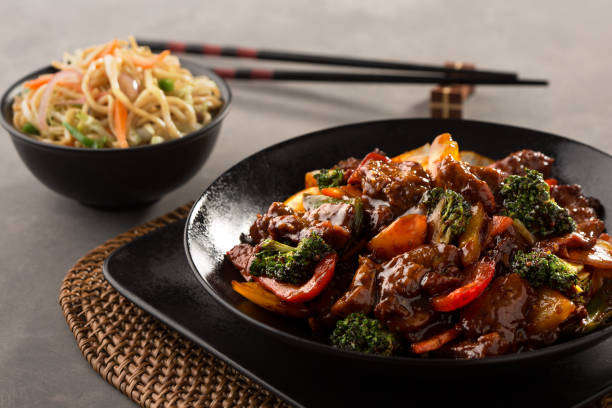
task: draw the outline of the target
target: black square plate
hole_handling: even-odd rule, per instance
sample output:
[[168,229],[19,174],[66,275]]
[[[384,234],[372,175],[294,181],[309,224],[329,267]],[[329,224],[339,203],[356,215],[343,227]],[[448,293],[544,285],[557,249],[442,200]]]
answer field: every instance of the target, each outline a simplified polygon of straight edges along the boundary
[[557,407],[586,406],[612,390],[612,342],[603,342],[585,351],[526,369],[520,366],[497,369],[493,365],[485,370],[473,371],[466,370],[464,375],[449,374],[442,369],[434,377],[417,369],[408,370],[400,365],[369,365],[344,359],[337,360],[331,356],[305,350],[258,330],[215,301],[202,286],[190,268],[183,247],[184,221],[179,221],[140,238],[115,251],[105,262],[104,275],[119,292],[143,309],[295,406],[318,407],[364,406],[369,407],[412,406],[522,406]]

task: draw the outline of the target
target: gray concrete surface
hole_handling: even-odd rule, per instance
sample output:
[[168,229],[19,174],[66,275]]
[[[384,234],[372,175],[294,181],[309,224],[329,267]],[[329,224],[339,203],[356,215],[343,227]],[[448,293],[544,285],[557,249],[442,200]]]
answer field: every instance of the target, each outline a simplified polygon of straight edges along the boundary
[[[515,69],[527,76],[549,78],[549,88],[524,88],[480,87],[466,106],[466,117],[535,128],[571,137],[612,153],[612,85],[608,77],[612,69],[611,30],[612,3],[606,0],[583,2],[550,0],[542,1],[370,1],[209,1],[48,1],[0,2],[2,70],[0,88],[4,88],[20,76],[61,56],[63,51],[133,34],[151,38],[167,38],[352,55],[439,63],[449,59],[472,61],[492,69]],[[313,130],[351,122],[397,117],[427,117],[428,86],[409,86],[281,83],[277,84],[233,83],[234,105],[210,160],[192,181],[151,207],[118,213],[96,211],[59,196],[38,183],[21,162],[6,134],[0,137],[0,271],[0,407],[128,407],[134,404],[100,378],[82,357],[57,304],[59,286],[68,268],[91,248],[129,228],[172,209],[196,197],[217,176],[244,157],[268,145]],[[234,63],[210,60],[220,66]]]

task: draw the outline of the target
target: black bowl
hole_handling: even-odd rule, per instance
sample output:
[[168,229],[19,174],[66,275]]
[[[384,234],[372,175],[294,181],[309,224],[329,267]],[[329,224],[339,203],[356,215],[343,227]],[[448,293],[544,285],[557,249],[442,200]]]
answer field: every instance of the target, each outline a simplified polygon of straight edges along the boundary
[[17,81],[5,91],[0,102],[1,112],[0,121],[2,125],[10,134],[16,150],[30,171],[45,185],[58,193],[88,205],[100,207],[120,207],[146,204],[158,200],[167,193],[179,187],[196,174],[208,157],[217,139],[223,120],[228,112],[231,101],[231,92],[226,82],[213,72],[183,59],[180,63],[195,75],[207,75],[219,86],[224,104],[222,108],[208,125],[179,139],[169,141],[154,145],[141,146],[124,149],[90,149],[60,146],[38,141],[16,129],[12,124],[12,104],[14,96],[21,88],[23,82],[45,73],[56,72],[51,66],[38,70]]
[[430,119],[406,119],[363,123],[322,130],[278,144],[252,155],[227,171],[207,188],[194,206],[187,220],[184,238],[187,257],[197,277],[209,293],[224,306],[256,327],[293,344],[341,358],[345,357],[377,363],[427,367],[471,367],[503,364],[507,367],[514,364],[555,358],[590,347],[612,335],[612,326],[575,339],[533,351],[474,360],[430,359],[402,357],[386,357],[348,352],[336,349],[313,337],[305,321],[286,318],[260,308],[233,291],[230,284],[232,280],[242,280],[241,276],[224,257],[225,252],[239,242],[239,234],[247,232],[257,213],[264,212],[272,201],[281,201],[303,187],[303,174],[309,170],[327,167],[349,156],[362,157],[377,146],[392,156],[428,142],[441,133],[449,131],[463,150],[473,150],[493,158],[501,158],[514,151],[524,148],[538,150],[556,158],[554,176],[564,183],[577,183],[582,185],[586,194],[599,198],[605,207],[612,207],[612,190],[609,186],[609,176],[612,172],[612,157],[591,147],[562,137],[527,129],[489,123],[470,121]]

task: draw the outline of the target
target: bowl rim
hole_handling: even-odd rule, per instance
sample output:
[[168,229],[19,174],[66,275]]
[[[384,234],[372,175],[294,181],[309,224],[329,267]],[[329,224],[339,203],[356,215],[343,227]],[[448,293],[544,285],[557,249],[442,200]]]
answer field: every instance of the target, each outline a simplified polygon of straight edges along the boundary
[[299,139],[312,137],[322,133],[333,132],[342,129],[386,122],[427,121],[442,121],[450,126],[455,122],[459,122],[471,124],[503,127],[523,132],[530,132],[553,137],[581,145],[598,152],[612,159],[612,155],[582,142],[539,130],[491,122],[458,119],[408,118],[395,118],[351,123],[310,132],[279,142],[258,151],[243,159],[225,171],[207,186],[192,207],[187,217],[183,233],[183,244],[188,263],[192,271],[202,286],[217,302],[240,318],[257,328],[275,337],[292,344],[336,358],[346,358],[374,363],[413,366],[434,366],[438,367],[459,366],[469,367],[482,366],[488,366],[492,364],[511,364],[534,360],[546,359],[573,349],[580,352],[590,345],[595,345],[612,337],[612,325],[600,329],[576,338],[532,350],[475,359],[429,358],[398,356],[383,356],[339,349],[327,344],[286,332],[259,321],[236,308],[222,297],[201,274],[191,254],[190,235],[191,226],[195,220],[203,204],[204,197],[212,186],[228,173],[254,157],[271,150],[278,149]]
[[4,116],[5,109],[9,109],[14,91],[26,81],[42,74],[59,70],[50,65],[48,65],[30,72],[8,86],[0,98],[0,124],[9,134],[23,142],[33,145],[40,148],[55,149],[68,152],[77,152],[91,154],[112,154],[121,152],[140,151],[147,149],[161,149],[179,144],[188,142],[196,137],[204,135],[208,130],[219,125],[229,112],[231,104],[233,98],[231,89],[228,83],[212,70],[188,59],[178,57],[181,65],[191,71],[197,71],[202,73],[198,75],[206,75],[216,83],[222,95],[224,104],[221,109],[208,124],[179,138],[152,145],[135,146],[126,148],[112,148],[96,149],[76,147],[59,145],[40,141],[24,133],[13,126],[12,121],[8,121]]

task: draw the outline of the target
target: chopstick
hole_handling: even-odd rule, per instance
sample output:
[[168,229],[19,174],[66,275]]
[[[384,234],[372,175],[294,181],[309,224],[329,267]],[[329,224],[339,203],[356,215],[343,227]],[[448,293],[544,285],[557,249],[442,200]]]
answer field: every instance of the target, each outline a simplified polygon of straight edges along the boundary
[[138,44],[150,47],[154,51],[161,51],[167,49],[176,52],[192,54],[245,58],[256,59],[331,65],[368,68],[431,72],[450,74],[461,74],[500,77],[511,79],[517,79],[517,74],[513,72],[506,72],[486,70],[469,70],[435,65],[366,59],[349,57],[343,57],[271,50],[223,46],[201,43],[192,43],[172,41],[160,41],[137,39]]
[[501,77],[481,76],[472,75],[464,77],[430,76],[384,75],[378,74],[371,74],[336,72],[310,71],[292,71],[242,68],[238,69],[230,68],[213,68],[211,70],[221,77],[229,79],[250,80],[273,80],[286,81],[290,80],[301,81],[342,82],[352,82],[401,83],[426,84],[439,84],[443,85],[452,84],[507,85],[527,85],[544,86],[549,84],[546,80],[534,79],[513,79]]

